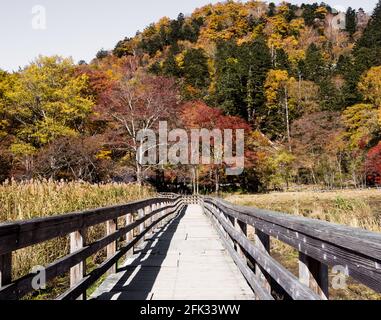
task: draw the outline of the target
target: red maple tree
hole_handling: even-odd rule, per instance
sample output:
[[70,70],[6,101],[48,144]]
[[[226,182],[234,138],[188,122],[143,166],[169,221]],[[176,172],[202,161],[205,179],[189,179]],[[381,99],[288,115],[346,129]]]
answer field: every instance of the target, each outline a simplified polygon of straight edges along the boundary
[[367,178],[369,183],[374,184],[381,185],[381,140],[376,146],[372,148],[368,151],[365,163],[366,172],[367,174]]

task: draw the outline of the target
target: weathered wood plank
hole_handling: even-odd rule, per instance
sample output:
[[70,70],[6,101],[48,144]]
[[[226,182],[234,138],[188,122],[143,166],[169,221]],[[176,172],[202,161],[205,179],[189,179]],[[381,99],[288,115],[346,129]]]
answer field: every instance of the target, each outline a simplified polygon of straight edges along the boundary
[[[134,221],[134,215],[133,213],[129,213],[125,216],[126,222],[126,226],[131,225]],[[127,232],[126,235],[126,242],[130,242],[133,238],[133,229],[130,230],[132,231]],[[126,254],[126,258],[133,254],[132,250]]]
[[[156,207],[155,204],[153,204],[144,208],[144,214],[145,216],[150,214],[150,212],[155,210]],[[146,220],[144,225],[144,229],[149,227],[148,226],[152,223],[152,222],[151,218]],[[148,230],[147,234],[147,238],[150,235],[152,230]]]
[[[70,253],[74,253],[78,251],[84,247],[86,239],[86,231],[87,230],[83,229],[82,230],[74,232],[70,234]],[[71,287],[75,286],[78,282],[82,280],[85,273],[86,264],[85,260],[81,261],[81,262],[70,269],[70,287]],[[78,298],[82,300],[86,298],[86,293],[84,293]]]
[[329,296],[328,289],[328,267],[320,262],[302,253],[299,253],[299,277],[300,281],[311,288],[315,292],[320,295],[323,299],[327,300]]
[[8,254],[0,255],[0,288],[11,283],[12,277],[12,254],[10,253],[6,253]]
[[[266,234],[255,228],[254,241],[257,247],[265,253],[270,255],[270,239],[269,235]],[[263,287],[270,292],[271,292],[271,278],[268,274],[260,264],[256,263],[255,266],[255,273],[258,278],[261,282]]]
[[212,199],[213,202],[231,210],[260,219],[268,223],[274,223],[282,226],[288,229],[303,233],[312,237],[341,246],[377,259],[381,256],[381,233],[367,231],[363,229],[346,226],[334,223],[287,214],[254,208],[232,205],[225,201],[218,199]]
[[[234,219],[234,225],[237,231],[245,235],[246,237],[247,233],[247,225],[244,223],[235,218]],[[246,260],[246,256],[244,251],[240,245],[238,243],[237,246],[237,252],[240,257],[244,260]]]
[[[114,233],[117,231],[117,219],[112,219],[114,220],[108,220],[106,223],[106,234],[109,235],[113,234]],[[116,240],[107,245],[106,250],[106,255],[107,259],[113,256],[117,250],[117,240]],[[117,265],[115,264],[108,270],[108,274],[111,274],[116,273],[117,267]]]
[[[208,216],[204,214],[199,206],[187,206],[185,213],[178,215],[161,229],[157,230],[153,236],[154,242],[147,243],[144,249],[127,262],[117,275],[108,277],[94,293],[90,298],[102,300],[114,299],[121,300],[136,300],[141,299],[152,300],[163,300],[167,299],[174,300],[183,299],[187,300],[222,299],[237,300],[255,299],[254,293],[229,254],[223,247],[222,243],[217,233],[211,224]],[[168,239],[172,240],[168,248]]]

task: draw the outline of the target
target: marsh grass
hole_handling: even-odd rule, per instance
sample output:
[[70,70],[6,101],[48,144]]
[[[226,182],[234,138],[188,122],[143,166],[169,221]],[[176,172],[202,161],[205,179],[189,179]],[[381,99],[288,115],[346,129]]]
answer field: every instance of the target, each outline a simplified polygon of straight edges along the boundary
[[[255,195],[234,195],[226,196],[225,200],[238,205],[249,206],[292,214],[360,228],[376,232],[381,232],[381,190],[344,190],[346,191],[318,192],[296,192],[274,193]],[[276,239],[271,239],[271,255],[295,275],[298,276],[298,251]],[[353,280],[349,277],[347,289],[336,290],[330,289],[330,297],[333,299],[381,299],[380,295]],[[330,280],[335,275],[330,271]]]
[[[82,182],[33,181],[18,182],[12,181],[7,181],[0,186],[0,223],[30,219],[86,210],[102,207],[127,203],[136,200],[151,197],[154,193],[153,189],[133,184],[123,184],[115,183],[94,185]],[[58,238],[14,252],[12,256],[13,267],[12,272],[12,278],[18,278],[30,272],[34,266],[46,265],[69,253],[69,241],[67,236]],[[38,299],[51,298],[59,294],[62,289],[68,286],[68,277],[66,275],[56,279],[48,285],[48,289],[27,297]],[[88,229],[86,241],[90,242],[105,236],[105,224],[99,224]],[[87,264],[92,269],[104,260],[104,250],[88,259]]]

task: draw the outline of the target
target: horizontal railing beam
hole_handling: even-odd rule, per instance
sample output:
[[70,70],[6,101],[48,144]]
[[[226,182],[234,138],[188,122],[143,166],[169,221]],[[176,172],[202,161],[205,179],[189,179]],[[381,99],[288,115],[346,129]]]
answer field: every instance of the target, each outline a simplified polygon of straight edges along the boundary
[[7,253],[43,242],[86,228],[123,216],[127,213],[131,213],[154,203],[161,203],[169,200],[172,201],[175,199],[163,198],[153,198],[124,205],[90,210],[82,212],[65,214],[49,217],[11,223],[0,224],[0,255]]
[[255,208],[233,205],[221,199],[207,198],[207,201],[214,203],[221,207],[234,211],[242,215],[247,215],[259,219],[268,224],[276,224],[293,231],[308,235],[324,242],[332,243],[338,246],[341,246],[356,252],[378,259],[381,257],[381,233],[373,232],[358,228],[338,224],[320,220],[293,215]]

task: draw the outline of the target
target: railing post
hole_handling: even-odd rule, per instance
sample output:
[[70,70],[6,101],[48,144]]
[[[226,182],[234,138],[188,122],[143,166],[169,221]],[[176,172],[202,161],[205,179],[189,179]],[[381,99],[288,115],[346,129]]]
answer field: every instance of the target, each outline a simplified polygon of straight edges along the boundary
[[[128,213],[125,217],[126,221],[126,226],[127,226],[133,223],[134,219],[134,215],[132,213]],[[133,229],[126,234],[126,243],[128,243],[133,240],[134,235],[133,234]],[[133,254],[133,250],[131,250],[126,254],[126,258],[132,255]]]
[[[78,231],[70,233],[70,253],[73,253],[83,248],[85,244],[86,238],[86,229],[83,229]],[[87,262],[83,261],[78,264],[70,269],[70,286],[71,288],[75,286],[76,284],[82,280],[85,274],[86,270],[86,263]],[[84,292],[80,297],[79,295],[78,300],[85,300],[86,298],[86,292]]]
[[[247,235],[247,227],[246,223],[240,221],[236,218],[234,218],[234,225],[236,230],[243,233],[246,237]],[[241,247],[238,243],[236,243],[237,253],[245,260],[246,260],[246,256],[245,253]]]
[[[144,216],[146,216],[150,214],[154,209],[153,209],[155,205],[153,204],[154,205],[150,205],[144,208]],[[147,219],[144,224],[146,230],[150,226],[152,217],[148,219]],[[146,240],[150,235],[151,231],[149,229],[145,237]]]
[[[138,212],[138,217],[139,219],[143,219],[145,215],[145,209],[139,209]],[[144,222],[139,225],[139,234],[143,233],[145,229],[145,224]]]
[[[144,222],[143,224],[139,224],[134,230],[134,235],[135,237],[140,235],[144,230]],[[135,212],[136,218],[136,220],[140,220],[144,215],[144,209],[139,209],[136,214]],[[143,240],[139,240],[134,246],[133,249],[133,253],[135,253],[137,249],[142,241]]]
[[[255,243],[259,249],[265,252],[270,253],[270,236],[257,229],[255,229],[254,240]],[[261,266],[256,263],[255,264],[255,273],[261,283],[263,288],[267,289],[271,294],[271,279],[262,268]]]
[[[106,231],[107,235],[110,235],[116,232],[117,230],[117,219],[111,219],[113,220],[108,220],[106,223]],[[112,257],[116,253],[117,247],[117,241],[114,241],[107,245],[106,251],[107,253],[107,259]],[[116,273],[117,267],[116,262],[108,271],[107,273],[110,274]]]
[[[140,223],[138,227],[138,235],[140,235],[144,232],[145,228],[145,222],[141,223]],[[144,218],[145,214],[145,208],[144,210],[143,208],[138,210],[138,214],[137,216],[138,220]],[[142,239],[138,241],[134,247],[134,251],[136,251],[135,249],[139,247],[142,242],[144,242],[144,239]]]
[[7,254],[0,255],[0,288],[12,282],[12,253],[5,253]]
[[[165,202],[161,204],[161,208],[162,210],[159,215],[159,218],[161,218],[167,213],[167,209],[166,207],[168,206],[168,202]],[[160,228],[163,227],[164,223],[164,219],[160,221],[159,226]]]
[[320,295],[324,299],[328,299],[329,295],[328,290],[328,266],[313,258],[308,256],[301,252],[299,252],[299,277],[300,281],[309,287],[315,292]]
[[[160,208],[160,204],[158,204],[154,203],[151,207],[151,212],[152,212]],[[149,227],[154,221],[155,223],[156,218],[157,218],[156,216],[152,216],[152,217],[148,219],[148,223]],[[149,233],[151,234],[153,233],[153,229],[151,229]]]
[[[233,226],[234,226],[234,219],[229,216],[223,212],[223,211],[218,208],[217,207],[217,212],[219,212],[220,216],[229,224]],[[235,242],[233,240],[230,236],[228,232],[221,226],[221,230],[224,235],[226,239],[233,247],[235,246]]]

